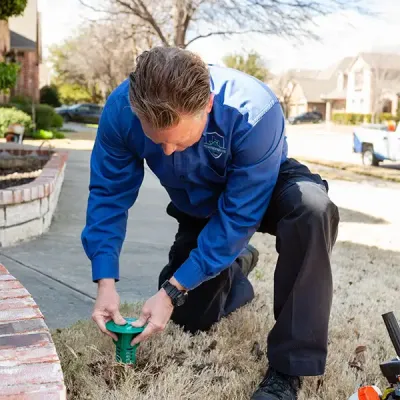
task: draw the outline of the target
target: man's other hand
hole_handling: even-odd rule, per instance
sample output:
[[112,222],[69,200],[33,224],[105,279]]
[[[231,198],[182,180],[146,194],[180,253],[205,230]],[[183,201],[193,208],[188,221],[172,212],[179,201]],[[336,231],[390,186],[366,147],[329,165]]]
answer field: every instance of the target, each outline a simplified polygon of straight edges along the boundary
[[117,335],[111,332],[106,329],[106,323],[112,319],[117,325],[124,325],[127,323],[121,315],[119,311],[120,299],[115,287],[115,279],[101,279],[98,283],[98,290],[97,297],[92,316],[92,318],[98,326],[101,331],[111,337],[116,341],[118,340]]
[[165,328],[170,318],[173,311],[173,306],[170,298],[167,294],[164,289],[161,289],[143,305],[141,314],[138,320],[132,322],[132,326],[137,327],[143,327],[147,322],[147,325],[143,332],[132,341],[131,345],[134,345],[145,340],[156,333],[162,332]]

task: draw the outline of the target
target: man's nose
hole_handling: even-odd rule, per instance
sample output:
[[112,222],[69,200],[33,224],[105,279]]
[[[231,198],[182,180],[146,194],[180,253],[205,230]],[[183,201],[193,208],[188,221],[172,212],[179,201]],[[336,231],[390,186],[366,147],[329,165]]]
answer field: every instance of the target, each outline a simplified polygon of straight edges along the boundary
[[176,145],[170,144],[163,144],[162,146],[164,153],[168,156],[173,154],[174,153],[176,149]]

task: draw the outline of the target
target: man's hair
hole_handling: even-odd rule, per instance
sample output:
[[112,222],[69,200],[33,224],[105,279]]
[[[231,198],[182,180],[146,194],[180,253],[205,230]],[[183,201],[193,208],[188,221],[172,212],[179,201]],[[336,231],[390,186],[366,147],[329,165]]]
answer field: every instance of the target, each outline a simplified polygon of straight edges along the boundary
[[143,52],[137,59],[136,69],[130,74],[130,83],[129,96],[131,107],[139,118],[143,119],[157,129],[167,128],[176,125],[182,115],[198,115],[204,111],[210,98],[210,77],[207,65],[199,56],[187,50],[173,47],[156,47],[148,51]]

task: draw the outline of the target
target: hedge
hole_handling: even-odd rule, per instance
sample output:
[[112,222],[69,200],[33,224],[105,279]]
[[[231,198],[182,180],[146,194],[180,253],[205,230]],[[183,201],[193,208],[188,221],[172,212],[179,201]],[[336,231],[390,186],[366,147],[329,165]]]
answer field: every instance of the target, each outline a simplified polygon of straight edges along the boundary
[[[339,124],[354,125],[365,123],[371,123],[372,119],[372,114],[344,113],[334,113],[332,116],[332,121]],[[390,113],[383,113],[378,115],[377,115],[375,119],[377,123],[380,122],[392,120],[399,122],[400,118],[398,115],[394,116]]]
[[0,108],[0,137],[4,137],[4,135],[10,125],[16,123],[21,124],[25,126],[25,130],[28,131],[32,128],[32,120],[30,116],[23,112],[15,108]]

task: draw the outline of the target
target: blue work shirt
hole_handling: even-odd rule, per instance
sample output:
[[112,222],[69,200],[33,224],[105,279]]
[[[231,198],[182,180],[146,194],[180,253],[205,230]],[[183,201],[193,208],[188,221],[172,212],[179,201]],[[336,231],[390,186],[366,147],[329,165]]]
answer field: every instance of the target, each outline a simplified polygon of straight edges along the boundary
[[175,206],[183,212],[193,216],[210,219],[198,238],[198,245],[174,275],[178,282],[189,290],[212,278],[231,265],[256,231],[269,204],[281,164],[287,159],[287,147],[284,116],[277,98],[268,86],[250,76],[236,70],[210,65],[211,92],[215,94],[214,103],[201,139],[197,143],[181,152],[166,156],[161,147],[145,136],[139,120],[130,107],[128,94],[129,82],[125,81],[109,96],[102,114],[91,158],[91,170],[86,225],[82,233],[82,243],[85,251],[92,263],[92,277],[94,282],[105,277],[119,280],[119,258],[126,232],[128,211],[135,202],[144,177],[144,160],[159,179]]

